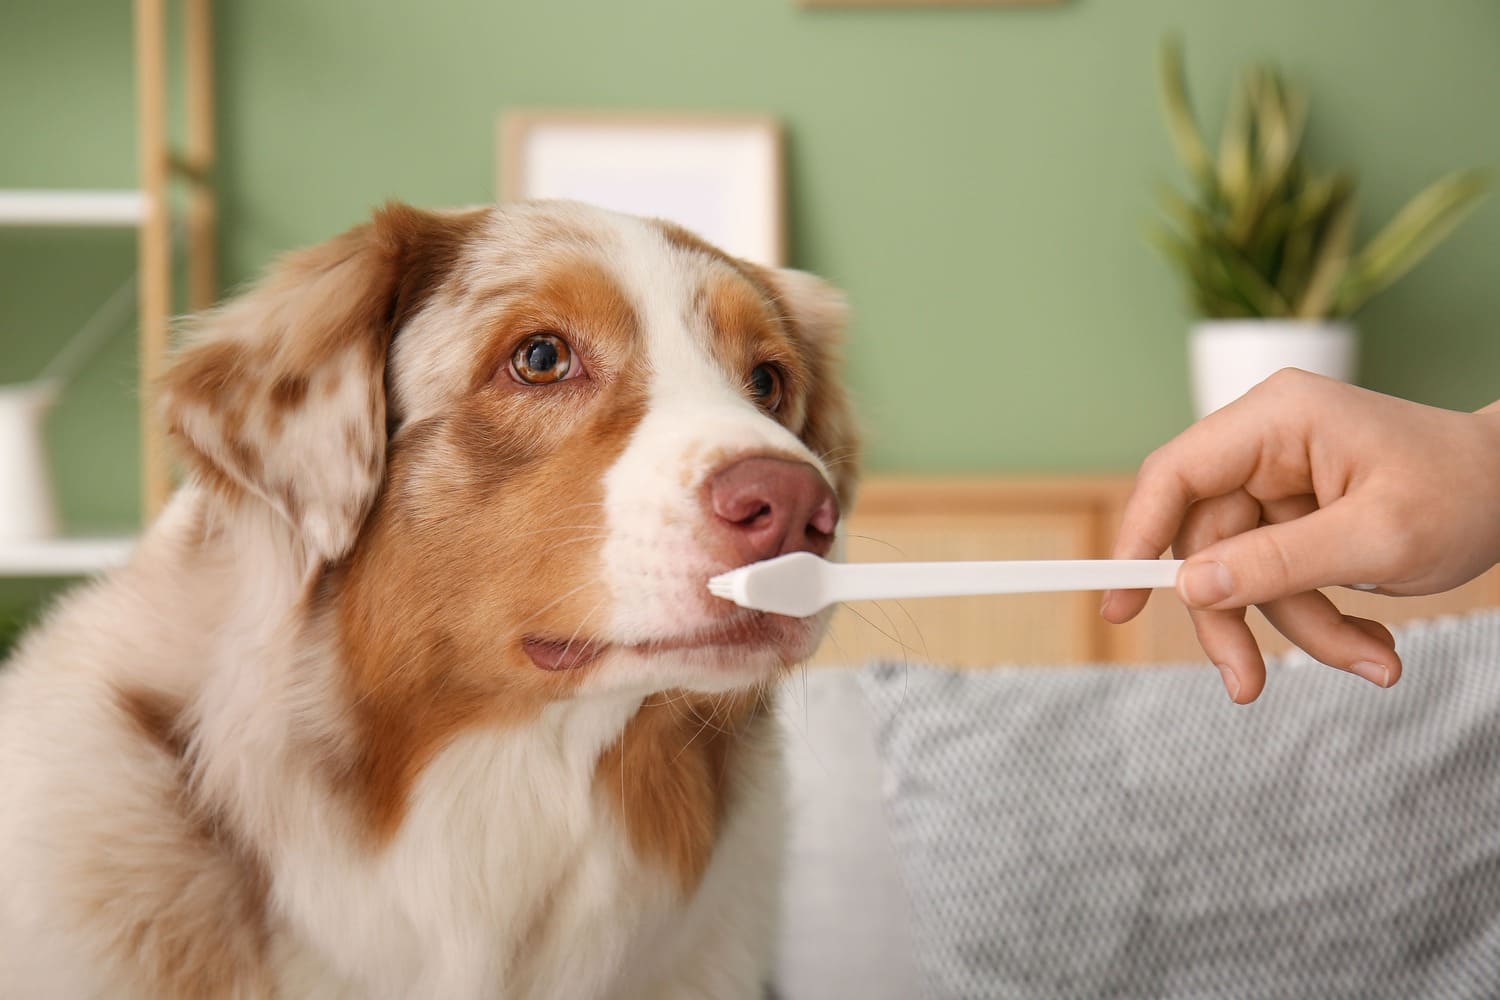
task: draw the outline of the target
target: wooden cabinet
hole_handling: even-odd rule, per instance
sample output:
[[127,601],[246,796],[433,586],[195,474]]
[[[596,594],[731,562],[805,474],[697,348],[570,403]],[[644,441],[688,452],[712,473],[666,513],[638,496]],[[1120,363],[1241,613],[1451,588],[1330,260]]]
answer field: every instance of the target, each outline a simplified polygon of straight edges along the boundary
[[[923,660],[970,666],[1000,663],[1159,662],[1203,659],[1187,615],[1173,593],[1160,591],[1137,621],[1112,627],[1098,616],[1099,593],[1082,593],[855,603],[838,611],[817,663],[857,663],[876,658]],[[874,477],[866,483],[847,525],[846,558],[850,561],[1107,558],[1131,478],[1120,475],[1033,478],[934,478]],[[1392,625],[1409,620],[1500,605],[1500,573],[1493,571],[1461,589],[1427,598],[1396,599],[1342,590],[1329,593],[1343,610]],[[1251,625],[1269,653],[1289,645],[1252,609]]]

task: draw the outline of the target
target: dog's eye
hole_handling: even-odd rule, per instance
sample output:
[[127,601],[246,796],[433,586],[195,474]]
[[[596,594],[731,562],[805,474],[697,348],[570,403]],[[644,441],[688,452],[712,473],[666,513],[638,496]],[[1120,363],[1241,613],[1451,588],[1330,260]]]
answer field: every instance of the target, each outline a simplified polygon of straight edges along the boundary
[[752,398],[760,405],[771,412],[777,410],[782,400],[783,390],[783,378],[779,369],[774,364],[763,364],[756,366],[749,374],[748,387]]
[[555,383],[577,375],[581,370],[575,363],[571,349],[566,342],[554,334],[538,333],[529,337],[518,346],[511,359],[510,372],[515,379],[526,384],[536,385]]

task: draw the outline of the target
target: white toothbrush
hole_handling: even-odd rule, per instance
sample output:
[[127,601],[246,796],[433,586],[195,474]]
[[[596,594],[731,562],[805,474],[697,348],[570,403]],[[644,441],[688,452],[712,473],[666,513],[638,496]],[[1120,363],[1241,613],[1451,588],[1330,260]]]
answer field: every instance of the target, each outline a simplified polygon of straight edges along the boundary
[[1080,560],[920,562],[904,563],[831,563],[804,551],[749,565],[710,578],[708,585],[711,593],[746,608],[795,617],[807,617],[834,603],[859,600],[1011,594],[1087,590],[1173,588],[1181,560]]

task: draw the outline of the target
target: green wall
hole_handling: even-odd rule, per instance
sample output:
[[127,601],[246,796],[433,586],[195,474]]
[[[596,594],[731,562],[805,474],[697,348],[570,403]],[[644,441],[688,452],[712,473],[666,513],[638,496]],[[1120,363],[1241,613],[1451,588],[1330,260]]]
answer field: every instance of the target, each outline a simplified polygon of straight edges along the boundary
[[[1486,0],[1077,0],[1035,9],[806,10],[791,0],[433,0],[261,0],[217,4],[224,262],[228,283],[250,278],[275,252],[330,236],[388,196],[433,205],[492,199],[494,118],[506,106],[757,110],[779,115],[787,125],[793,260],[846,287],[857,312],[850,362],[874,468],[955,471],[1126,469],[1188,419],[1180,290],[1141,238],[1155,182],[1176,177],[1157,112],[1153,56],[1166,29],[1182,31],[1200,104],[1216,120],[1235,66],[1271,55],[1312,91],[1314,159],[1357,166],[1363,180],[1366,233],[1422,184],[1457,165],[1500,164],[1500,3]],[[128,185],[134,176],[128,13],[114,0],[23,0],[0,15],[0,185]],[[1500,199],[1494,199],[1425,266],[1362,315],[1368,385],[1442,405],[1474,408],[1500,395]],[[132,264],[128,235],[0,231],[0,380],[28,376]],[[53,427],[66,516],[80,527],[130,519],[136,511],[133,356],[123,336],[58,411]]]

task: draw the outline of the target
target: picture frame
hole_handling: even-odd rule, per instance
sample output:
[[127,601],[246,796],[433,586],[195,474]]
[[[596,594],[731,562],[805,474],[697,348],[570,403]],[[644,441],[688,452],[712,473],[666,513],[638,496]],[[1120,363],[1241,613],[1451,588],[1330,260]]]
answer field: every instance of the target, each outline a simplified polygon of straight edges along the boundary
[[497,148],[497,187],[501,202],[541,198],[569,198],[632,214],[664,218],[685,227],[734,256],[774,267],[786,264],[785,188],[781,123],[766,115],[512,110],[501,116]]

